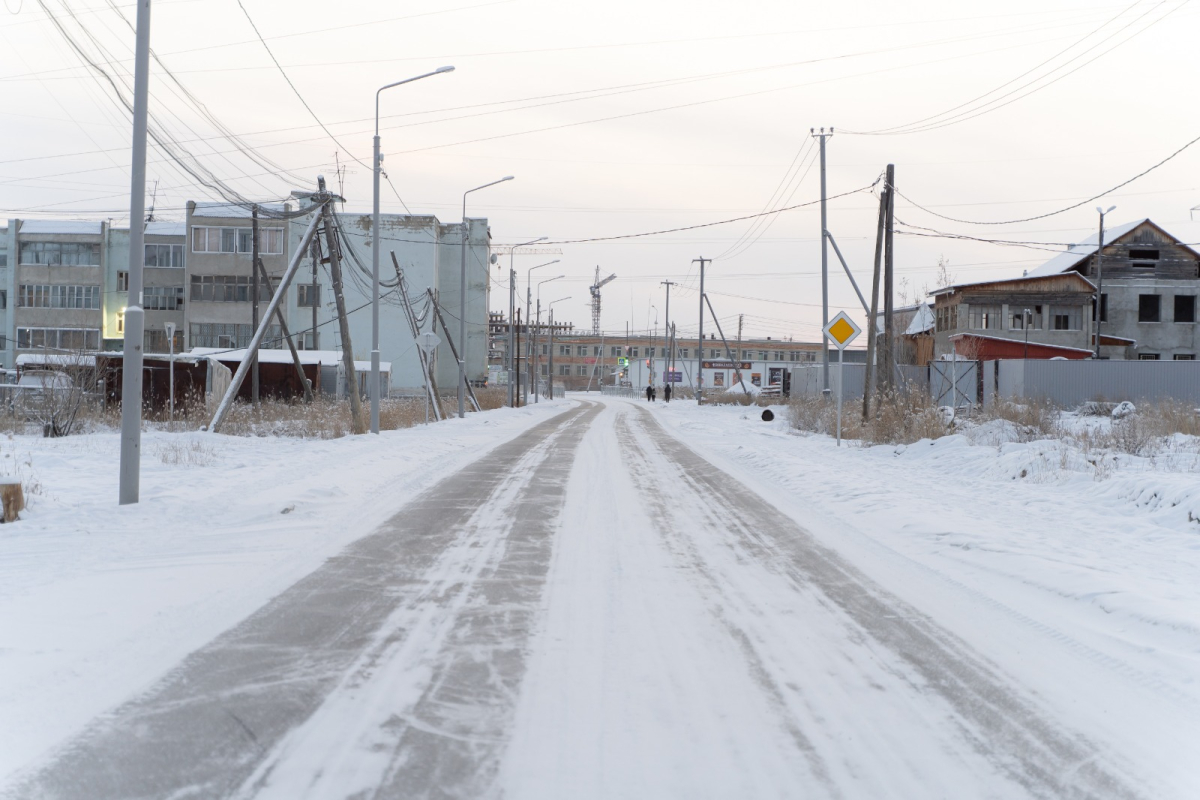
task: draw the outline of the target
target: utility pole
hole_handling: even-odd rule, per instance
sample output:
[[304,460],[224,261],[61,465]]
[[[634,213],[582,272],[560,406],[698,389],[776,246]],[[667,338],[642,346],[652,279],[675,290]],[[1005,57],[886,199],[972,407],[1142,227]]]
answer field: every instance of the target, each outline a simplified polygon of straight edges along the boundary
[[142,388],[144,320],[143,300],[144,232],[150,36],[150,0],[137,0],[132,150],[131,159],[130,236],[128,283],[128,303],[125,314],[125,328],[123,359],[119,505],[132,504],[139,502],[140,486],[140,427],[142,419]]
[[[671,323],[670,312],[670,287],[676,283],[665,279],[660,285],[666,285],[665,323],[666,330],[670,330]],[[666,367],[664,371],[664,384],[668,373],[674,368],[673,359],[673,340],[668,344],[666,357],[664,360]]]
[[[259,260],[259,208],[256,203],[252,208],[252,223],[251,268],[252,330],[257,330],[259,321],[259,282],[258,278]],[[258,353],[257,347],[253,352],[248,354],[252,362],[251,371],[251,392],[253,405],[258,406],[260,399],[260,377]]]
[[872,284],[872,292],[868,323],[869,327],[867,361],[864,379],[864,388],[862,420],[866,424],[870,415],[870,401],[873,385],[878,385],[878,379],[876,362],[878,355],[877,341],[879,336],[877,320],[882,256],[886,218],[890,189],[885,186],[880,198]]
[[[332,284],[338,316],[342,347],[342,354],[348,392],[352,414],[352,428],[355,435],[367,432],[361,414],[361,401],[354,362],[353,349],[343,292],[342,273],[340,263],[340,252],[334,230],[333,218],[329,202],[324,202],[321,207],[321,211],[327,248],[329,256]],[[325,194],[324,176],[319,176],[319,186],[321,193]]]
[[[312,402],[313,396],[310,383],[305,374],[295,345],[289,331],[283,309],[281,304],[277,304],[275,313],[280,326],[282,336],[287,344],[292,358],[294,367],[306,402]],[[269,300],[273,298],[275,293],[270,279],[260,259],[256,264],[255,284],[252,288],[257,292],[259,280],[265,289]],[[257,357],[254,368],[257,369]],[[257,331],[257,320],[255,327]]]
[[[319,350],[318,343],[319,336],[318,329],[319,322],[318,317],[319,293],[318,274],[318,246],[314,237],[312,252],[312,285],[310,301],[312,306],[312,329],[311,334],[312,350]],[[304,347],[303,340],[300,346]]]
[[739,314],[738,330],[736,342],[737,342],[737,346],[736,359],[739,363],[737,374],[739,377],[739,381],[744,381],[744,376],[741,375],[740,363],[743,359],[742,348],[741,349],[744,314]]
[[886,172],[887,194],[888,199],[886,216],[884,276],[884,346],[883,373],[880,386],[892,387],[895,368],[893,314],[894,310],[894,209],[895,203],[894,164],[888,164]]
[[702,363],[704,340],[704,305],[705,301],[704,284],[705,265],[712,260],[701,257],[693,260],[693,264],[699,262],[699,271],[700,275],[699,284],[699,325],[698,338],[696,396],[698,405],[703,405],[703,371]]
[[1105,215],[1115,209],[1115,205],[1103,210],[1099,205],[1096,209],[1099,214],[1099,225],[1098,244],[1096,260],[1097,270],[1097,284],[1094,331],[1095,341],[1095,358],[1100,359],[1100,332],[1103,319],[1102,312],[1103,300],[1102,265],[1104,241],[1104,223]]
[[553,314],[552,306],[548,312],[548,322],[549,326],[548,339],[549,347],[548,368],[547,385],[550,400],[553,400],[554,360],[554,350],[553,335],[554,331]]
[[[822,315],[822,329],[829,324],[828,298],[828,267],[827,229],[826,150],[826,138],[833,136],[833,127],[827,134],[822,126],[819,133],[810,128],[810,135],[819,138],[820,178],[821,253]],[[828,396],[830,392],[829,374],[830,370],[829,349],[828,342],[822,336],[823,394]]]

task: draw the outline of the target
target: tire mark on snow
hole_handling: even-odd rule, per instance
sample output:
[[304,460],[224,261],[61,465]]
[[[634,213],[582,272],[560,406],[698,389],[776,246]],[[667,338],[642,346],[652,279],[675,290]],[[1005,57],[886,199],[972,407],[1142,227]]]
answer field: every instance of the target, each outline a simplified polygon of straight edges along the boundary
[[1142,798],[1133,785],[1109,766],[1119,759],[1082,735],[1061,729],[1021,696],[992,665],[987,664],[963,642],[871,580],[758,495],[666,432],[648,412],[630,405],[646,438],[678,468],[678,475],[700,502],[711,506],[717,498],[724,509],[737,509],[729,530],[769,568],[780,569],[800,588],[817,588],[864,633],[904,661],[924,680],[926,690],[939,694],[976,733],[970,741],[1007,776],[1035,796],[1047,798]]
[[[444,583],[425,581],[425,575],[463,535],[470,520],[492,495],[516,481],[528,482],[528,472],[512,475],[508,468],[534,450],[548,451],[545,443],[588,411],[576,408],[542,422],[426,490],[376,531],[358,540],[243,621],[192,654],[145,693],[101,717],[51,757],[49,762],[5,793],[6,798],[88,798],[92,800],[134,800],[169,797],[229,797],[252,775],[268,753],[290,732],[307,721],[363,654],[378,646],[379,630],[398,607],[415,604],[431,606],[453,589]],[[253,730],[262,749],[247,746],[246,730]]]

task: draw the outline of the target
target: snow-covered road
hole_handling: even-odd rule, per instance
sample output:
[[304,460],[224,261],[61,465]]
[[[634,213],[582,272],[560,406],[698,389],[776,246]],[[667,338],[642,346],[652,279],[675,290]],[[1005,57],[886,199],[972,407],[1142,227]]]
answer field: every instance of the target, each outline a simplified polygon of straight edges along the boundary
[[[399,513],[193,654],[150,689],[100,717],[7,792],[13,798],[629,798],[831,797],[860,798],[1172,798],[1181,784],[1151,773],[1108,728],[1088,730],[1061,709],[1088,702],[1097,684],[1059,679],[1031,684],[960,632],[958,617],[907,597],[903,580],[887,582],[815,533],[795,503],[771,503],[762,485],[748,485],[662,425],[642,403],[594,398],[536,425],[411,499]],[[1053,642],[1037,658],[1056,659]]]

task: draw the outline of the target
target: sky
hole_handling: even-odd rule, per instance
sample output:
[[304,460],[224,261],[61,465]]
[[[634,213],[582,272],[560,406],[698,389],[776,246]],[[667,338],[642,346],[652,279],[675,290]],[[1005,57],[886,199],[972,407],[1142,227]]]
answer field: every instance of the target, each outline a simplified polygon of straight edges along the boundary
[[[1003,5],[935,0],[820,4],[750,0],[738,4],[615,1],[588,5],[537,0],[436,0],[427,4],[301,0],[155,0],[152,9],[151,109],[164,142],[190,173],[152,146],[147,172],[158,219],[182,219],[185,201],[219,199],[223,192],[262,202],[314,187],[318,172],[346,197],[346,211],[370,212],[374,94],[377,87],[452,64],[456,70],[388,90],[381,95],[384,211],[460,220],[464,191],[511,174],[516,179],[468,195],[467,215],[488,217],[496,246],[548,237],[538,251],[515,255],[518,294],[533,280],[564,276],[541,288],[543,304],[557,300],[555,316],[588,330],[593,275],[618,275],[603,290],[602,328],[615,335],[666,325],[666,281],[671,281],[671,317],[681,338],[696,333],[699,301],[696,258],[709,258],[705,288],[726,333],[783,338],[816,342],[821,326],[820,166],[812,129],[827,128],[828,227],[869,301],[880,176],[888,162],[896,166],[896,302],[915,301],[947,277],[958,282],[1017,276],[1097,230],[1097,205],[1114,206],[1110,224],[1150,217],[1186,242],[1200,242],[1191,209],[1200,205],[1200,143],[1098,201],[1090,199],[1142,173],[1200,136],[1192,64],[1200,6],[1185,0],[1140,0],[1130,3],[1016,0]],[[123,88],[131,84],[134,6],[126,0],[7,0],[0,21],[0,142],[0,213],[5,217],[128,220],[130,120],[113,87],[87,67],[48,14]],[[865,320],[858,298],[829,248],[829,308]],[[507,311],[510,258],[504,254],[492,270],[492,309]],[[753,219],[724,221],[804,205]]]

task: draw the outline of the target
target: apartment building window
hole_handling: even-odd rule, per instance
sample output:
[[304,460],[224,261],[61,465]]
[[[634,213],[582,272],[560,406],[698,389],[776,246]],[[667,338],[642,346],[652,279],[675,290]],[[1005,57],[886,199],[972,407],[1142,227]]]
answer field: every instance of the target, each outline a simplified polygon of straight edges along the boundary
[[145,310],[156,310],[173,311],[182,309],[184,302],[184,291],[183,287],[148,287],[143,290],[143,306]]
[[81,285],[39,285],[20,285],[18,292],[18,307],[34,308],[91,309],[96,310],[100,308],[101,287]]
[[1175,295],[1174,300],[1174,322],[1193,323],[1196,321],[1196,295]]
[[709,350],[709,358],[713,359],[721,357],[721,350],[713,348]]
[[127,271],[118,271],[117,276],[117,291],[122,292],[128,292],[128,278],[129,276]]
[[[247,228],[192,226],[192,252],[233,253],[252,253],[252,228]],[[283,228],[259,228],[259,246],[261,255],[281,254],[283,250]]]
[[1156,361],[1160,360],[1160,354],[1156,353],[1138,353],[1138,360]]
[[689,358],[689,348],[680,348],[677,352],[677,357],[683,359]]
[[[248,324],[220,323],[190,323],[190,342],[192,347],[227,348],[242,348],[248,346],[254,332],[252,326]],[[282,340],[281,328],[277,325],[267,326],[263,344],[264,347],[277,347]]]
[[571,356],[571,345],[559,345],[558,351],[558,355],[567,357]]
[[183,244],[145,244],[144,266],[149,267],[183,268]]
[[0,252],[0,267],[8,267],[8,256],[7,252]]
[[571,372],[571,368],[570,365],[559,365],[558,374],[561,376],[570,376]]
[[297,297],[297,305],[300,307],[320,307],[320,284],[299,284],[297,288],[298,292]]
[[298,342],[298,349],[309,350],[319,350],[319,332],[313,331],[302,334]]
[[23,242],[20,246],[20,263],[24,265],[81,266],[100,266],[100,244],[93,244],[54,242]]
[[0,290],[0,310],[7,309],[7,290]]
[[[579,345],[577,348],[577,355],[583,357],[588,355],[588,347],[584,345]],[[569,355],[569,352],[566,354]]]
[[612,346],[610,350],[610,355],[613,357],[621,357],[623,354],[623,348],[620,346]]
[[548,364],[541,364],[540,367],[540,375],[544,377],[549,376],[549,368]]
[[631,354],[630,352],[631,357],[635,358],[639,358],[639,348],[635,346],[631,348]]
[[651,358],[655,357],[656,348],[652,347],[645,347],[645,357]]
[[[157,329],[146,329],[144,333],[144,353],[169,353],[171,349],[165,330]],[[176,330],[174,338],[174,350],[177,354],[183,350],[183,330]]]
[[17,349],[45,349],[76,351],[88,349],[97,350],[100,345],[100,329],[61,328],[17,328]]
[[1052,309],[1052,329],[1058,331],[1070,331],[1082,329],[1082,309],[1078,307],[1056,307]]
[[759,360],[764,361],[768,360],[769,355],[767,350],[759,350]]
[[582,377],[587,377],[591,368],[590,366],[586,365],[578,365],[577,376]]
[[785,357],[784,351],[774,351],[774,361],[783,361]]
[[217,302],[248,302],[252,299],[251,286],[256,287],[260,301],[270,301],[270,295],[265,286],[249,277],[237,276],[206,276],[192,275],[190,297],[191,301]]
[[999,330],[1001,326],[1001,305],[992,305],[977,304],[969,306],[968,317],[968,327],[973,330]]
[[598,346],[593,346],[593,357],[600,357],[602,354],[602,347]]
[[1161,319],[1161,296],[1156,294],[1144,294],[1139,296],[1139,309],[1138,322],[1159,322]]
[[1173,360],[1180,361],[1194,361],[1196,358],[1195,354],[1176,354],[1173,356]]
[[541,344],[541,356],[549,356],[549,344]]

